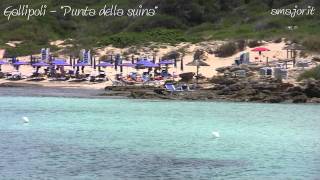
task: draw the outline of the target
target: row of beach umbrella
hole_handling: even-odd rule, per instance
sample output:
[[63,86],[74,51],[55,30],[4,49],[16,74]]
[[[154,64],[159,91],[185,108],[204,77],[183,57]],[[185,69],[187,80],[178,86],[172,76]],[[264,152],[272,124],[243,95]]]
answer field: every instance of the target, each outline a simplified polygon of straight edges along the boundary
[[[154,68],[159,67],[162,65],[166,65],[166,66],[174,64],[174,61],[170,60],[165,60],[161,61],[158,63],[153,63],[152,61],[145,59],[141,59],[143,60],[140,60],[136,63],[135,64],[131,63],[125,63],[117,64],[117,66],[123,67],[127,67],[146,68]],[[53,65],[58,66],[71,66],[71,64],[67,63],[65,60],[61,59],[54,59],[50,64],[42,61],[31,64],[29,62],[25,62],[17,61],[11,64],[14,66],[29,65],[31,65],[35,67],[44,67]],[[98,67],[112,67],[116,65],[109,62],[103,61],[96,65]],[[83,62],[81,62],[74,64],[75,67],[79,67],[92,66],[91,64]],[[0,60],[0,65],[8,64],[6,61],[2,60]]]

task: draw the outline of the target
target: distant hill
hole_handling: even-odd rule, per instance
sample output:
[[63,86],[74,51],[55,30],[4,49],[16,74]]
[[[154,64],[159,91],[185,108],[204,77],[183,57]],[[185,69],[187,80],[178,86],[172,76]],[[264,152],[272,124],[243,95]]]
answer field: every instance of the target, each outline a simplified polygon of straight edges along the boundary
[[[115,4],[122,8],[136,8],[141,4],[145,8],[152,8],[158,5],[157,15],[152,17],[79,17],[65,17],[60,13],[44,16],[46,17],[33,17],[30,21],[26,21],[26,17],[13,17],[9,22],[3,14],[0,17],[0,45],[8,49],[11,54],[27,54],[33,52],[37,52],[41,46],[48,46],[48,42],[57,39],[64,39],[73,38],[70,42],[78,47],[85,47],[99,46],[111,44],[121,47],[132,45],[145,43],[151,41],[173,43],[184,41],[189,41],[194,42],[211,39],[256,39],[286,37],[303,41],[308,42],[310,46],[320,45],[320,23],[319,16],[304,16],[293,18],[285,16],[271,16],[269,11],[273,8],[293,8],[295,4],[301,6],[311,5],[320,8],[320,0],[204,0],[89,0],[84,1],[74,0],[47,0],[46,3],[50,9],[54,9],[58,10],[61,5],[69,5],[75,8],[84,8],[88,6],[91,8],[102,8],[105,4],[109,6]],[[28,4],[28,0],[2,0],[0,6],[1,12],[10,5],[15,6],[22,4]],[[10,48],[4,45],[7,42],[12,40],[23,41],[17,48]],[[32,8],[39,7],[44,3],[32,1]],[[289,31],[288,26],[296,26],[297,28]]]

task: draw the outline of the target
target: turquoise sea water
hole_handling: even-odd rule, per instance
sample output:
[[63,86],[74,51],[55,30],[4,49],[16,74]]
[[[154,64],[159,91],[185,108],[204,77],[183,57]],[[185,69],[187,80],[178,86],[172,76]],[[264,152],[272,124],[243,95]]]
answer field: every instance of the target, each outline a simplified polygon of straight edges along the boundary
[[[106,99],[47,98],[32,97],[0,97],[0,179],[177,179],[320,179],[320,105],[263,104],[243,103],[157,101]],[[216,139],[212,138],[212,131],[218,131],[221,137]],[[29,124],[24,124],[22,119],[23,115],[30,119]]]

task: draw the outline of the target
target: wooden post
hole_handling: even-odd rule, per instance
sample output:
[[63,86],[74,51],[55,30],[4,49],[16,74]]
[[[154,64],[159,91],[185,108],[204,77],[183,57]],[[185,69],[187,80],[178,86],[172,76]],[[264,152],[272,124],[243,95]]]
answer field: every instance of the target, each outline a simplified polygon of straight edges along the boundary
[[181,60],[180,64],[181,62],[180,66],[180,70],[183,71],[184,71],[183,57],[182,55]]
[[95,71],[96,69],[96,59],[94,55],[93,60],[93,67]]

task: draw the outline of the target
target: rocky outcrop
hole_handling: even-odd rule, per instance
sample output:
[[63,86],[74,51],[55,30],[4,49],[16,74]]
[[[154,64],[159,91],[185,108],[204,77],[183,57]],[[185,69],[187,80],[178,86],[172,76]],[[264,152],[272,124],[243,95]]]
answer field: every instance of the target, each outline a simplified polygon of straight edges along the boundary
[[305,95],[300,95],[293,97],[292,102],[295,103],[306,103],[308,99],[309,98]]
[[280,81],[270,78],[259,79],[241,78],[226,78],[222,76],[218,76],[213,78],[209,81],[215,84],[212,90],[216,92],[217,95],[222,96],[227,99],[235,101],[257,102],[276,103],[286,102],[299,103],[303,103],[308,102],[317,103],[318,99],[311,100],[311,98],[319,98],[320,93],[320,89],[319,82],[311,81],[306,82],[304,86],[295,86],[289,83],[283,83]]
[[259,79],[261,80],[246,78],[227,78],[218,76],[211,79],[210,82],[214,86],[206,89],[201,88],[194,91],[188,91],[171,93],[162,88],[139,86],[106,87],[107,93],[104,95],[113,96],[118,96],[122,93],[123,96],[142,99],[160,99],[183,100],[219,100],[241,102],[250,102],[273,103],[283,103],[281,102],[290,103],[320,103],[319,88],[319,81],[311,81],[305,82],[300,86],[295,86],[291,84],[282,82],[271,78]]
[[305,86],[303,91],[306,95],[307,96],[310,98],[320,98],[320,81],[310,80],[309,80],[305,82]]

